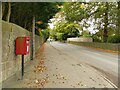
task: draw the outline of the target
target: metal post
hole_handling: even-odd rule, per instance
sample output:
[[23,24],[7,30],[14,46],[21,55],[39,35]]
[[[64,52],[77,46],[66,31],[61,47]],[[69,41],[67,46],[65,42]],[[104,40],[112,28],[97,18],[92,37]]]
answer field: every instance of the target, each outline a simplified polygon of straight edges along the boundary
[[23,79],[24,73],[24,55],[22,55],[22,59],[21,68],[21,79]]

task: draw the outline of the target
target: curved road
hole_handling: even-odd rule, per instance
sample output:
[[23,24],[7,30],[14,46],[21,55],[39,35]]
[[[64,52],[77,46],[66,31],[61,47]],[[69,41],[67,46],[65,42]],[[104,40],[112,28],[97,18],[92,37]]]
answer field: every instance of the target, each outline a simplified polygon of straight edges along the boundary
[[76,59],[80,61],[81,62],[88,64],[98,70],[102,72],[105,76],[106,77],[110,80],[117,86],[118,86],[118,55],[116,54],[109,53],[97,50],[95,50],[88,48],[80,46],[70,44],[66,43],[54,42],[50,42],[50,43],[53,47],[66,55],[71,56]]

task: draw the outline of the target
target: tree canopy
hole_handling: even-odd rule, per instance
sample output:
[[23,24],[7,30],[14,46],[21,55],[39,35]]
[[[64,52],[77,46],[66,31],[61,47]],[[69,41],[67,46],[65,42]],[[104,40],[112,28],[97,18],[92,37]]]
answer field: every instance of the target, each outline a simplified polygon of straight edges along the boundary
[[[36,23],[36,27],[37,26],[36,28],[39,28],[43,29],[47,27],[47,24],[50,18],[51,18],[60,10],[57,5],[61,5],[61,3],[60,2],[56,3],[58,2],[13,2],[9,3],[11,2],[5,2],[7,3],[2,3],[3,5],[2,10],[3,14],[2,17],[3,15],[2,19],[8,21],[8,20],[5,18],[9,16],[9,20],[11,22],[15,23],[29,30],[31,29],[33,16],[35,16],[35,18],[37,22],[42,22],[40,23]],[[8,14],[9,12],[9,15]]]
[[[12,2],[2,3],[2,19],[8,21],[15,23],[30,31],[31,31],[32,27],[32,24],[33,16],[35,16],[36,24],[36,33],[38,33],[43,29],[47,28],[49,21],[52,18],[54,18],[55,25],[54,25],[57,29],[54,28],[54,33],[58,32],[60,34],[55,34],[58,35],[60,37],[66,35],[65,33],[68,31],[71,32],[71,37],[72,35],[72,31],[74,27],[76,24],[80,26],[80,30],[82,31],[82,34],[87,32],[83,30],[87,30],[91,28],[92,26],[93,31],[97,32],[93,37],[98,38],[100,42],[109,42],[110,39],[109,38],[113,37],[115,34],[115,38],[117,39],[120,38],[120,1],[118,2],[63,2],[22,2],[16,3],[18,2]],[[82,35],[85,36],[87,35]]]
[[94,25],[94,29],[92,30],[96,29],[94,30],[100,30],[98,31],[103,33],[100,35],[101,41],[102,42],[107,42],[109,37],[110,37],[109,32],[111,32],[111,29],[113,34],[113,35],[117,35],[119,38],[118,32],[119,34],[119,30],[120,31],[118,27],[120,27],[119,21],[120,19],[118,19],[120,15],[119,14],[120,10],[119,12],[120,3],[114,2],[67,2],[63,4],[63,7],[62,12],[64,13],[65,17],[65,18],[67,21],[77,23],[81,25],[83,29],[84,28],[87,28],[85,29],[89,28],[91,23],[95,24]]

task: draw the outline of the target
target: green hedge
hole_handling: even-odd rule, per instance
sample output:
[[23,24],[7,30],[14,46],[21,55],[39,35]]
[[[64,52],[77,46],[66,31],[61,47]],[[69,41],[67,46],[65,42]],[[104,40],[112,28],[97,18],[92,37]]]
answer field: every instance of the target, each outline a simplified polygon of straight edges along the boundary
[[106,42],[111,43],[120,43],[120,35],[113,35],[115,36],[110,36],[108,37],[108,41]]
[[70,41],[69,43],[77,45],[91,47],[98,48],[108,50],[119,51],[120,50],[120,46],[119,48],[120,44],[120,43],[116,44],[108,43],[104,43],[90,42],[74,42]]

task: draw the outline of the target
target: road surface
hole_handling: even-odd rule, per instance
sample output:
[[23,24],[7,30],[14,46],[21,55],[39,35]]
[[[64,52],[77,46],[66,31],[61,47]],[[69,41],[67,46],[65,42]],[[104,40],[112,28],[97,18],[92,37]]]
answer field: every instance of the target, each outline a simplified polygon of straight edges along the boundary
[[[6,80],[3,84],[3,88],[89,88],[93,89],[98,88],[115,88],[111,90],[115,90],[116,87],[111,81],[104,77],[102,73],[84,62],[85,61],[89,60],[92,64],[93,54],[91,54],[92,55],[88,57],[88,55],[91,53],[89,52],[94,53],[98,51],[93,51],[86,48],[73,45],[69,44],[62,43],[56,42],[49,42],[51,43],[46,43],[40,48],[36,54],[36,57],[31,61],[27,63],[25,67],[25,71],[23,80],[20,80],[20,72],[18,73],[16,73],[16,75]],[[95,58],[94,60],[97,60],[99,63],[99,59]]]
[[73,60],[77,60],[77,61],[85,63],[93,67],[104,74],[106,78],[107,78],[112,81],[115,85],[118,85],[118,55],[116,54],[109,53],[97,50],[95,50],[88,48],[80,46],[70,44],[66,43],[54,42],[50,42],[50,43],[55,49],[60,51],[62,53],[66,55],[71,57]]

